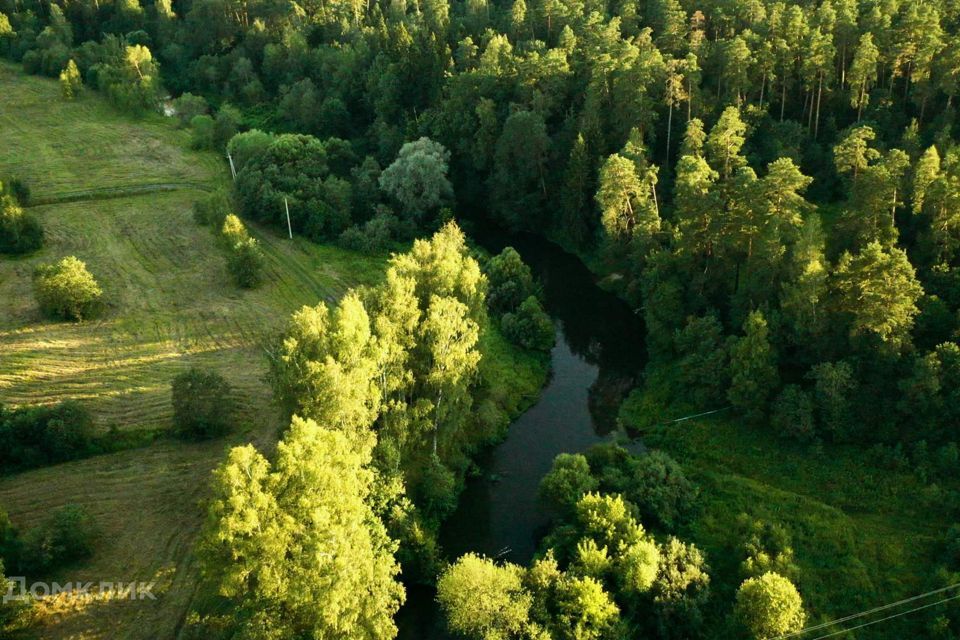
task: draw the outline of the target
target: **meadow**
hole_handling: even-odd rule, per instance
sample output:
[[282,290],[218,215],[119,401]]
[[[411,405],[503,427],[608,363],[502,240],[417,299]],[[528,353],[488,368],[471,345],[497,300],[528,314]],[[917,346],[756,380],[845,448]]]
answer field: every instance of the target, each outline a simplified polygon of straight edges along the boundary
[[[21,178],[30,185],[35,204],[29,211],[42,222],[47,240],[43,250],[21,259],[0,259],[0,402],[11,405],[44,404],[76,398],[91,410],[98,429],[115,431],[141,447],[0,479],[0,503],[20,529],[30,528],[60,506],[75,502],[87,507],[101,531],[92,560],[47,577],[54,580],[158,580],[160,596],[154,601],[50,601],[35,610],[37,632],[41,638],[152,638],[173,636],[184,617],[195,585],[192,545],[211,471],[232,441],[242,439],[269,446],[280,426],[265,376],[267,364],[262,342],[301,305],[336,300],[349,286],[378,280],[387,256],[372,257],[287,237],[251,225],[267,257],[262,287],[244,292],[234,286],[212,231],[192,222],[191,203],[205,192],[225,186],[230,171],[216,155],[189,150],[188,135],[160,115],[135,119],[122,115],[90,91],[74,102],[62,102],[56,81],[28,77],[6,63],[0,67],[0,176]],[[164,437],[171,421],[170,380],[193,364],[215,369],[231,383],[237,406],[237,434],[228,440],[202,444],[179,444]],[[32,273],[36,265],[73,254],[85,261],[105,291],[106,309],[96,320],[75,324],[43,319],[32,296]]]
[[[944,503],[957,491],[955,479],[925,478],[910,469],[896,470],[879,466],[862,446],[801,444],[780,438],[769,425],[757,426],[730,417],[729,411],[669,424],[667,420],[690,414],[695,410],[680,403],[671,406],[659,395],[655,386],[633,392],[621,409],[620,418],[627,426],[642,426],[646,445],[664,450],[680,462],[688,475],[700,488],[699,510],[680,534],[704,549],[715,580],[713,587],[721,603],[733,599],[743,552],[737,548],[740,516],[781,525],[790,535],[798,572],[796,586],[803,593],[811,624],[825,622],[934,589],[930,581],[943,559],[942,535],[952,523]],[[885,639],[925,637],[926,617],[921,614],[897,619],[859,632],[855,637]],[[824,635],[840,628],[823,629]]]

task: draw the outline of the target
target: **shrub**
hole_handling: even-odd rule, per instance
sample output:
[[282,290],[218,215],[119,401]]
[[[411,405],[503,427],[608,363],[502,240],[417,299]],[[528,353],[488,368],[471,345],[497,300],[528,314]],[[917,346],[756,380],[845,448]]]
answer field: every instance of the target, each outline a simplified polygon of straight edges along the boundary
[[224,245],[229,248],[233,247],[238,243],[243,242],[249,239],[249,234],[243,222],[234,214],[228,214],[224,219],[220,229],[221,238]]
[[555,330],[551,319],[544,311],[538,299],[531,295],[523,302],[515,313],[505,313],[501,320],[501,328],[505,336],[514,343],[529,349],[548,351],[552,348],[555,342]]
[[191,147],[195,149],[214,149],[214,131],[215,125],[214,120],[211,116],[203,114],[192,117],[190,121],[190,126],[192,134],[191,139]]
[[228,269],[233,276],[238,286],[245,288],[254,288],[261,280],[261,273],[264,261],[264,257],[257,240],[253,238],[248,238],[239,241],[231,247],[227,260]]
[[96,452],[92,421],[87,411],[76,402],[69,401],[55,406],[28,407],[9,410],[0,405],[0,472],[8,472],[61,462],[86,456]]
[[40,248],[43,242],[43,231],[38,221],[33,217],[25,213],[13,195],[0,193],[0,253],[15,254],[25,254]]
[[357,225],[350,227],[340,235],[339,244],[345,248],[368,253],[373,253],[386,251],[391,246],[398,221],[392,214],[385,212],[380,212],[361,226]]
[[216,229],[221,229],[225,219],[229,212],[230,204],[227,194],[222,191],[216,191],[193,203],[193,216],[196,223],[202,225],[208,225],[212,226]]
[[201,96],[196,96],[188,92],[186,92],[173,101],[173,107],[175,111],[175,115],[178,120],[179,126],[184,127],[189,126],[194,117],[208,114],[209,108],[206,99]]
[[779,395],[774,404],[772,418],[772,424],[780,434],[804,442],[812,440],[816,434],[813,409],[813,400],[810,394],[797,385],[787,385]]
[[96,526],[91,516],[82,505],[69,504],[58,510],[43,524],[27,532],[23,539],[21,558],[21,568],[34,572],[42,572],[89,557],[93,551],[93,544],[97,534]]
[[5,189],[0,189],[0,191],[5,191],[15,199],[20,205],[25,207],[30,205],[31,201],[31,190],[28,183],[18,178],[13,178],[7,179]]
[[222,153],[225,151],[230,140],[236,135],[242,120],[242,116],[239,110],[228,104],[223,104],[218,111],[213,124],[211,140],[211,148]]
[[230,387],[224,378],[215,372],[193,368],[175,377],[172,383],[172,400],[174,415],[174,430],[181,438],[201,440],[218,436],[228,432],[233,406],[229,397]]
[[62,97],[66,100],[72,100],[78,96],[82,88],[82,79],[75,63],[71,58],[60,73],[59,79]]
[[73,256],[69,256],[54,264],[42,265],[36,270],[34,278],[35,296],[42,310],[49,315],[70,320],[82,320],[91,316],[99,310],[102,294],[102,290],[92,275],[87,269],[85,263]]

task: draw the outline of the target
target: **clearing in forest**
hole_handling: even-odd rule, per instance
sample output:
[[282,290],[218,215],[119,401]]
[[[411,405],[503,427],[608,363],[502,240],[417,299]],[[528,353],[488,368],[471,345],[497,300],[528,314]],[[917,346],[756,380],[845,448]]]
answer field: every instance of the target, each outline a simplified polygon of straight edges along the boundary
[[[38,253],[19,259],[0,258],[0,402],[15,405],[80,400],[90,409],[99,429],[115,428],[147,441],[171,425],[170,380],[194,363],[219,371],[232,385],[239,408],[237,438],[269,440],[279,426],[267,383],[262,339],[301,305],[336,299],[348,286],[377,280],[385,260],[282,236],[251,225],[267,256],[262,287],[248,292],[235,287],[211,231],[192,222],[191,203],[206,191],[225,186],[229,171],[214,154],[189,150],[188,134],[160,115],[129,119],[89,90],[77,101],[62,102],[56,81],[26,76],[13,66],[0,63],[0,176],[25,179],[37,204],[29,209],[45,228],[46,244]],[[48,603],[38,627],[42,638],[171,638],[184,615],[194,586],[191,550],[211,469],[219,462],[228,443],[188,444],[162,439],[149,446],[0,478],[0,504],[19,528],[27,528],[68,502],[86,505],[102,530],[93,560],[47,577],[53,580],[158,580],[162,594],[154,601]],[[79,324],[49,321],[39,314],[31,288],[35,265],[73,254],[85,262],[104,290],[105,310],[97,319]]]

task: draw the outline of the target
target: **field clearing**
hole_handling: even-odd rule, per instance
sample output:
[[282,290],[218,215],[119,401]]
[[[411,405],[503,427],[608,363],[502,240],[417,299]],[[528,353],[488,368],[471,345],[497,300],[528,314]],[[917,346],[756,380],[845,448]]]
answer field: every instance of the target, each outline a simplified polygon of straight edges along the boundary
[[201,501],[209,484],[205,480],[224,452],[224,442],[197,444],[168,443],[37,470],[0,480],[0,501],[21,527],[37,524],[54,510],[68,504],[84,504],[97,523],[99,534],[92,560],[45,577],[58,582],[156,582],[156,600],[85,600],[65,597],[45,601],[34,611],[35,630],[42,638],[125,638],[173,638],[186,610],[197,578],[192,551],[193,539],[202,521]]
[[[214,369],[230,380],[238,407],[236,432],[227,439],[199,445],[160,439],[152,445],[0,478],[0,505],[21,530],[29,528],[66,503],[84,504],[101,530],[93,559],[44,578],[63,581],[159,581],[157,601],[83,601],[65,598],[35,607],[37,637],[63,640],[103,638],[150,639],[175,637],[197,584],[192,549],[212,468],[222,459],[228,444],[253,440],[269,448],[280,425],[264,375],[268,366],[262,342],[301,305],[335,300],[350,286],[379,280],[387,257],[372,257],[285,236],[251,225],[267,256],[263,286],[248,292],[235,287],[213,231],[193,223],[191,203],[205,192],[225,186],[228,169],[214,154],[189,151],[187,134],[159,115],[136,120],[122,115],[91,91],[72,104],[61,101],[56,81],[25,76],[9,64],[0,64],[0,176],[17,176],[28,181],[35,202],[48,203],[29,208],[45,228],[46,244],[38,253],[19,259],[0,258],[0,403],[43,404],[75,398],[91,409],[97,428],[155,434],[171,424],[170,383],[174,376],[194,364]],[[69,255],[83,259],[104,290],[105,309],[97,319],[80,323],[52,322],[41,315],[33,297],[32,276],[35,266]]]
[[[218,369],[234,385],[246,419],[260,422],[270,407],[269,390],[262,380],[267,367],[262,340],[283,324],[295,308],[322,300],[335,300],[350,285],[375,279],[379,269],[371,268],[370,258],[296,239],[292,242],[265,230],[254,230],[268,256],[263,287],[241,292],[232,282],[212,232],[193,223],[189,207],[198,192],[188,190],[109,200],[73,202],[32,208],[47,232],[47,247],[26,259],[0,261],[0,349],[5,354],[0,369],[0,398],[11,404],[47,403],[68,399],[86,400],[99,426],[126,429],[157,429],[170,423],[169,382],[177,373],[194,364]],[[106,309],[96,320],[75,324],[43,319],[33,299],[31,274],[37,264],[57,259],[72,254],[84,260],[105,291]]]
[[37,198],[59,198],[78,191],[161,184],[210,184],[211,176],[222,173],[219,160],[214,154],[190,150],[188,146],[189,134],[182,130],[176,130],[168,120],[157,114],[151,114],[135,119],[123,116],[112,106],[91,91],[85,91],[80,99],[68,102],[61,100],[58,83],[48,79],[24,75],[16,65],[0,61],[0,128],[4,141],[0,156],[0,176],[16,176],[28,181]]
[[[867,463],[864,451],[857,447],[831,444],[820,450],[782,440],[768,430],[721,418],[694,420],[651,430],[646,438],[649,445],[665,450],[678,460],[701,489],[701,512],[686,534],[705,550],[715,575],[733,578],[714,584],[720,602],[732,602],[741,556],[731,545],[731,531],[736,531],[738,515],[745,514],[762,521],[780,524],[790,532],[799,573],[797,583],[813,625],[927,591],[940,554],[939,539],[951,523],[939,490],[933,490],[912,473],[879,469]],[[926,616],[915,614],[856,632],[859,639],[889,639],[923,637]]]

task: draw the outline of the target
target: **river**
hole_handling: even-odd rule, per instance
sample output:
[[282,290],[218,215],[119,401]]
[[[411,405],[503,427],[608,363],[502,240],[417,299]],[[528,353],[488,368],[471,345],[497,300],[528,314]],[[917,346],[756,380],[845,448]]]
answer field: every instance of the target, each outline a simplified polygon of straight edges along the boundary
[[[451,560],[469,551],[522,564],[528,563],[548,525],[549,515],[537,499],[538,485],[559,452],[579,452],[616,436],[615,413],[625,393],[633,386],[646,358],[641,319],[625,302],[597,287],[594,277],[578,258],[539,237],[529,235],[477,234],[479,242],[492,253],[497,253],[509,244],[519,252],[543,286],[544,307],[557,324],[557,342],[551,353],[551,376],[537,402],[510,426],[506,439],[476,460],[481,473],[468,481],[457,508],[441,529],[440,543]],[[430,589],[412,588],[408,594],[408,603],[399,613],[400,639],[441,639],[449,637],[441,630]]]

